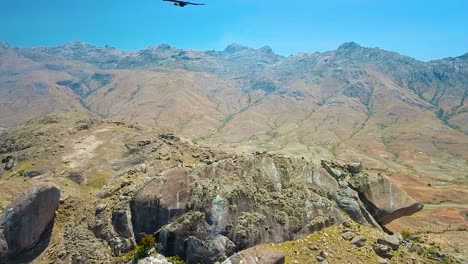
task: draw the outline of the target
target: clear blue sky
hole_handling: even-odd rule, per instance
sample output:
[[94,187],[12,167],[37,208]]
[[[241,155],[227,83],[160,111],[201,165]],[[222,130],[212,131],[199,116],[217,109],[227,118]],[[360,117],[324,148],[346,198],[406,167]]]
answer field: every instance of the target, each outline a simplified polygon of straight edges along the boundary
[[222,50],[227,45],[233,42],[253,47],[271,46],[275,52],[284,55],[300,52],[326,51],[334,49],[342,43],[348,41],[354,41],[364,46],[381,48],[394,51],[423,60],[462,55],[468,51],[468,0],[295,0],[191,0],[205,2],[207,6],[191,6],[179,8],[160,0],[0,0],[0,41],[19,46],[51,46],[78,40],[101,46],[107,45],[126,50],[135,50],[164,43],[183,48]]

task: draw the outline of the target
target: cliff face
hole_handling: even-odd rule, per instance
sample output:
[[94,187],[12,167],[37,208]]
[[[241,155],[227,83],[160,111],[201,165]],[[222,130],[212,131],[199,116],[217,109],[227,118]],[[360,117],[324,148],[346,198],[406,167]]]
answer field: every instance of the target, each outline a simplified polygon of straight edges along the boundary
[[[258,153],[239,155],[225,153],[210,147],[201,146],[171,133],[162,133],[141,125],[102,121],[91,114],[78,112],[49,115],[29,122],[25,125],[8,131],[0,136],[1,153],[3,169],[0,185],[5,192],[2,196],[2,206],[9,204],[8,195],[13,196],[29,186],[37,186],[43,182],[52,182],[60,186],[62,198],[48,246],[44,252],[36,252],[39,264],[43,259],[56,262],[80,261],[102,263],[122,260],[122,255],[132,250],[145,235],[155,236],[159,252],[167,256],[178,255],[188,263],[211,263],[224,260],[236,252],[259,244],[283,242],[303,238],[312,233],[325,230],[329,227],[351,222],[381,230],[381,226],[398,217],[415,213],[423,206],[411,198],[384,175],[366,170],[361,164],[325,161],[320,164],[301,159],[266,153]],[[7,226],[18,226],[18,222],[6,217]],[[48,211],[41,210],[37,219],[41,219]],[[31,254],[28,247],[17,250]],[[40,236],[34,235],[34,242],[40,241]]]

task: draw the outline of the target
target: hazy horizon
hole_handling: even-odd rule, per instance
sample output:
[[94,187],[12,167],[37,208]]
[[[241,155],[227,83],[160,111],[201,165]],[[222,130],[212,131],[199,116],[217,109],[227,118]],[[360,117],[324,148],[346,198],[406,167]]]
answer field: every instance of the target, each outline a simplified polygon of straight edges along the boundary
[[123,50],[137,50],[164,43],[183,49],[208,50],[221,50],[232,42],[255,48],[268,45],[278,54],[285,56],[302,52],[310,53],[333,50],[343,43],[353,41],[364,47],[378,47],[382,49],[392,51],[424,61],[459,56],[467,53],[468,41],[468,20],[463,11],[468,9],[468,1],[450,0],[442,2],[412,1],[379,1],[357,0],[347,1],[333,0],[326,3],[316,3],[301,0],[290,6],[287,2],[259,0],[254,2],[245,0],[224,1],[204,0],[207,5],[178,8],[169,3],[156,0],[142,0],[137,3],[120,0],[65,2],[50,0],[38,2],[20,0],[4,2],[0,12],[0,40],[20,47],[55,46],[77,40],[100,46],[108,45]]

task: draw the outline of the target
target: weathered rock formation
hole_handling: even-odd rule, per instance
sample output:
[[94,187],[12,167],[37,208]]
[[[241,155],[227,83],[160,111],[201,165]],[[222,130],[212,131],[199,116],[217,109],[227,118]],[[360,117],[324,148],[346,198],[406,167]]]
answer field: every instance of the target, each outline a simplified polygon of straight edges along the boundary
[[367,175],[367,185],[359,188],[361,198],[378,223],[382,225],[387,224],[396,219],[405,216],[411,215],[423,209],[423,204],[410,197],[387,177],[382,175]]
[[[343,182],[359,194],[360,203],[364,203],[365,209],[363,216],[367,215],[367,211],[372,215],[373,219],[366,217],[368,222],[374,225],[376,221],[379,225],[385,225],[398,218],[405,216],[411,215],[423,209],[423,204],[415,200],[409,196],[386,176],[379,173],[375,174],[371,174],[356,168],[363,165],[349,165],[336,162],[332,162],[322,161],[322,166],[336,178]],[[362,222],[359,214],[351,215],[356,222]],[[350,193],[349,189],[347,192],[340,192],[337,194]],[[349,211],[346,207],[342,207],[345,211]],[[339,199],[337,199],[339,205],[340,204]],[[354,196],[352,195],[343,195],[346,196]],[[360,171],[359,174],[355,172]]]
[[23,252],[32,248],[39,242],[46,229],[51,228],[54,218],[56,209],[58,208],[60,200],[60,191],[57,186],[50,184],[38,184],[26,192],[15,199],[5,210],[0,221],[0,234],[4,237],[0,237],[0,255],[4,261],[8,258],[12,258]]
[[[389,221],[397,215],[394,211],[404,212],[410,215],[418,210],[406,210],[410,198],[387,178],[380,176],[381,180],[377,181],[362,169],[362,164],[349,165],[323,161],[321,167],[303,160],[258,153],[252,156],[227,158],[208,165],[203,165],[192,168],[175,168],[165,171],[138,190],[130,203],[132,223],[138,241],[144,234],[155,234],[160,244],[160,252],[166,255],[179,255],[188,263],[211,263],[224,260],[233,252],[252,247],[261,243],[282,242],[300,238],[329,226],[341,223],[347,218],[342,212],[358,223],[380,228],[381,220]],[[377,200],[370,195],[377,190],[382,190],[385,196]],[[380,202],[385,200],[394,201],[391,213],[387,213],[387,204]]]
[[187,170],[182,168],[176,168],[167,171],[160,177],[154,179],[144,185],[142,189],[137,192],[131,202],[132,221],[135,234],[150,234],[155,232],[168,223],[175,217],[180,215],[187,211],[187,202],[190,194],[189,185],[190,180],[187,174]]

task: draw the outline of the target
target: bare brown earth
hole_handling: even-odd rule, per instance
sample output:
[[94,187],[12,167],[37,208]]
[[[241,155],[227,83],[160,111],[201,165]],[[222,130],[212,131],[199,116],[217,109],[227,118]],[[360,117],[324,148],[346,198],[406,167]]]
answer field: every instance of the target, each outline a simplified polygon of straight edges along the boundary
[[395,174],[391,178],[395,182],[410,195],[425,204],[424,209],[417,214],[406,218],[398,219],[387,226],[390,230],[398,232],[405,231],[424,234],[428,240],[440,243],[445,250],[465,260],[468,255],[467,245],[468,237],[468,190],[465,185],[459,185],[427,179],[413,175]]

